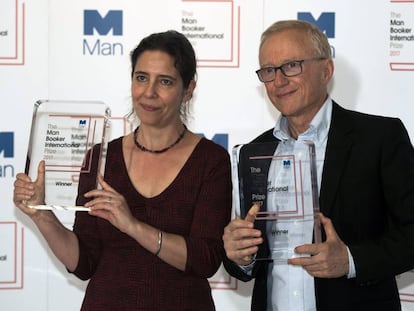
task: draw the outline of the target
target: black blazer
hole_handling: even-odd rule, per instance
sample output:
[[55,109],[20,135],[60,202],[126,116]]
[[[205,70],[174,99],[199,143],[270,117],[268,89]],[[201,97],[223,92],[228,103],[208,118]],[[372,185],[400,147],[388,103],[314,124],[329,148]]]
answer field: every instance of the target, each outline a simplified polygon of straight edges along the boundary
[[[325,159],[323,169],[319,201],[322,213],[331,219],[339,236],[349,248],[354,259],[357,277],[350,279],[345,277],[329,279],[315,278],[315,290],[317,311],[354,311],[363,310],[390,311],[401,310],[399,295],[395,276],[413,268],[414,264],[414,151],[405,127],[399,119],[369,115],[345,109],[333,102],[332,119],[328,137]],[[255,279],[251,311],[265,311],[267,300],[266,294],[267,270],[269,263],[258,261],[253,269],[252,276],[247,275],[233,262],[225,257],[224,266],[231,275],[243,281]],[[254,142],[276,141],[271,129],[256,138]]]

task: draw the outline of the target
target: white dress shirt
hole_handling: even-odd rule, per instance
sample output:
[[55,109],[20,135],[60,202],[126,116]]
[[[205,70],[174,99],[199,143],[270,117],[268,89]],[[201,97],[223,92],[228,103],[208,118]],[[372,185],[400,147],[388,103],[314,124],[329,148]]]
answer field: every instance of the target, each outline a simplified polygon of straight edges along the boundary
[[[273,262],[275,263],[269,267],[267,286],[268,294],[267,311],[284,311],[288,310],[303,311],[316,311],[314,280],[312,276],[310,275],[301,267]],[[324,160],[329,128],[331,120],[332,102],[329,97],[310,123],[310,127],[304,133],[300,134],[296,141],[289,135],[288,124],[287,118],[281,115],[277,121],[273,133],[275,137],[282,141],[289,141],[293,143],[304,141],[312,141],[315,146],[317,170],[318,193],[320,188],[323,164]],[[307,231],[308,240],[312,241],[312,226]]]

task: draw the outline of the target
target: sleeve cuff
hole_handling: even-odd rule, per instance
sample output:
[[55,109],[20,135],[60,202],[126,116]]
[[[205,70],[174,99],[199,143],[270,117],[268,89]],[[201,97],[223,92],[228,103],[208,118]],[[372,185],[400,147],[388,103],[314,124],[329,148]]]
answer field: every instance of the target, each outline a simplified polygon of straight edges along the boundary
[[355,264],[354,263],[353,257],[348,247],[347,248],[348,258],[349,266],[349,270],[347,276],[348,279],[353,278],[357,277],[356,276]]

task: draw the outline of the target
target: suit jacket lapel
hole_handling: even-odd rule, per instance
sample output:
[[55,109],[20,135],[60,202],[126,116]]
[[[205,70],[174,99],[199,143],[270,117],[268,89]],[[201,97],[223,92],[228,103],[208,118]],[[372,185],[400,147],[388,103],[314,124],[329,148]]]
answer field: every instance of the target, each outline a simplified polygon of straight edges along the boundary
[[328,138],[323,168],[320,195],[320,211],[326,215],[329,215],[334,203],[337,193],[337,189],[347,163],[347,159],[353,143],[353,123],[352,119],[348,117],[347,111],[334,102],[333,103],[332,118]]

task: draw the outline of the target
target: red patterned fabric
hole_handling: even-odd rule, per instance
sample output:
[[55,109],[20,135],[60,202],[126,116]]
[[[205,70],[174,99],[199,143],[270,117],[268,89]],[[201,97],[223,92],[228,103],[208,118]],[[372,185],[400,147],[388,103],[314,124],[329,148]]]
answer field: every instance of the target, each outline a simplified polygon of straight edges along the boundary
[[[181,235],[185,238],[188,254],[186,270],[182,272],[169,265],[142,247],[134,240],[114,227],[108,222],[81,212],[77,212],[74,230],[80,241],[80,259],[75,274],[82,279],[90,279],[81,311],[89,311],[108,310],[112,311],[153,310],[215,310],[210,288],[207,278],[212,276],[220,266],[224,253],[222,238],[223,229],[230,219],[232,199],[230,162],[228,153],[224,148],[204,138],[200,141],[177,177],[165,191],[153,198],[145,198],[136,191],[129,179],[122,154],[122,139],[118,138],[108,145],[105,180],[125,197],[134,216],[139,219],[164,231]],[[88,174],[81,174],[77,204],[85,204],[82,194],[94,187],[95,180]]]

